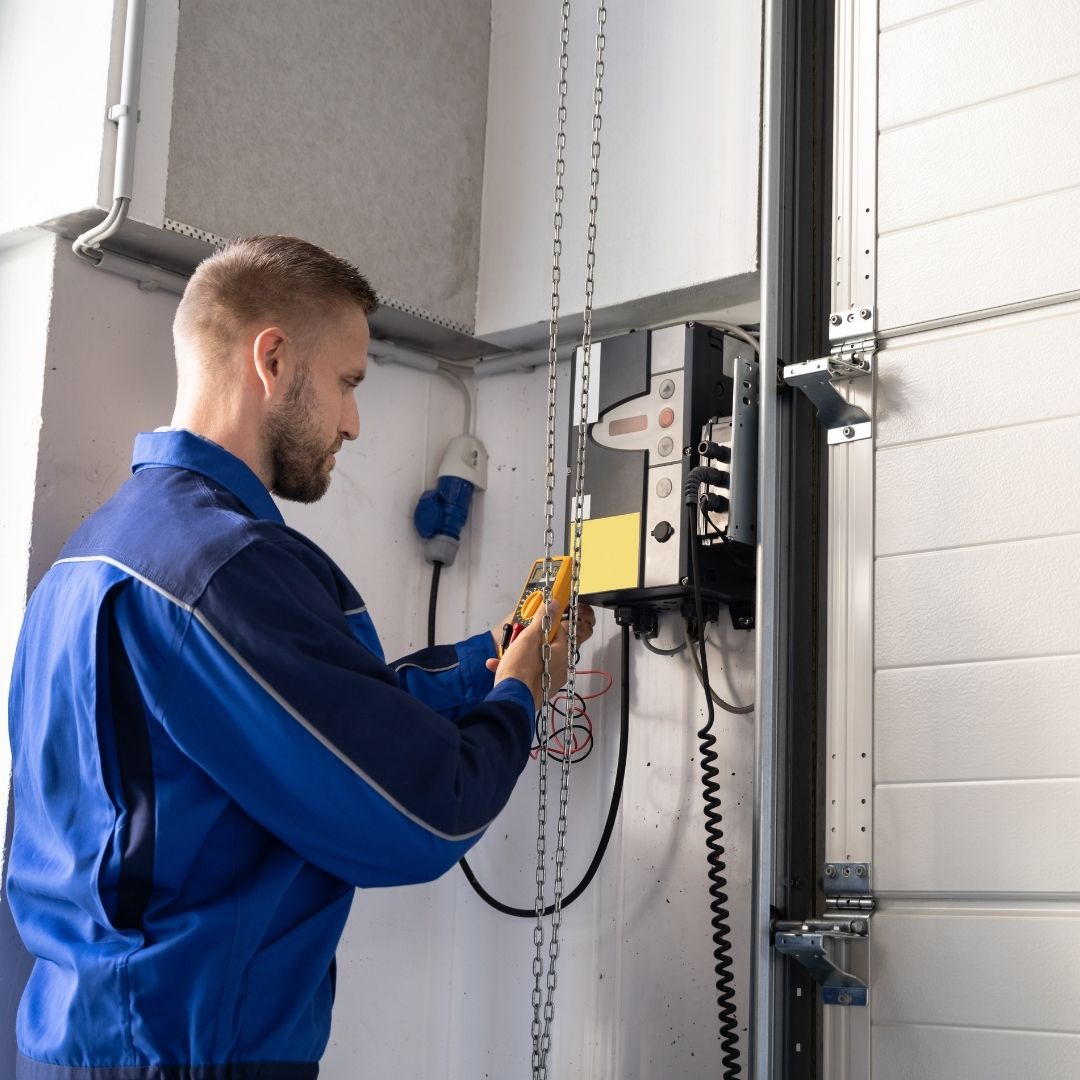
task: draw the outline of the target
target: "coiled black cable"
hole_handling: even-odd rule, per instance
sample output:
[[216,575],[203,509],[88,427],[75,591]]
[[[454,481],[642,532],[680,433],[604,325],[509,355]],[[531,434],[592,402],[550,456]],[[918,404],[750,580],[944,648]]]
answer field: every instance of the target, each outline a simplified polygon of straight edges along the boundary
[[699,547],[697,490],[703,479],[696,468],[690,474],[685,490],[691,553],[693,588],[702,681],[704,687],[708,719],[699,732],[706,840],[710,901],[712,918],[717,997],[724,1080],[735,1080],[741,1073],[736,1013],[731,934],[726,886],[720,790],[715,736],[712,732],[715,716],[708,673],[704,614],[699,567]]

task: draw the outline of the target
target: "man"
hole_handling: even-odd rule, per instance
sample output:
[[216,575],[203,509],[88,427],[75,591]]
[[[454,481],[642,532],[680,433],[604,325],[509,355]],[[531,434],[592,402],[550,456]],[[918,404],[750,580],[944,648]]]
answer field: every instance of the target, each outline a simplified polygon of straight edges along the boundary
[[[18,1015],[19,1080],[311,1080],[327,1041],[334,984],[333,954],[356,888],[435,879],[462,857],[505,803],[528,757],[542,668],[539,618],[497,661],[491,632],[388,665],[361,597],[325,553],[284,523],[269,493],[309,502],[326,492],[338,450],[359,434],[355,390],[364,378],[373,290],[355,268],[311,244],[285,236],[236,241],[196,269],[174,321],[179,394],[172,428],[137,437],[132,479],[75,533],[30,600],[14,668],[10,707],[16,816],[7,883],[17,927],[36,961]],[[566,678],[566,637],[561,628],[552,647],[553,686]],[[582,639],[590,634],[592,613],[583,608]]]

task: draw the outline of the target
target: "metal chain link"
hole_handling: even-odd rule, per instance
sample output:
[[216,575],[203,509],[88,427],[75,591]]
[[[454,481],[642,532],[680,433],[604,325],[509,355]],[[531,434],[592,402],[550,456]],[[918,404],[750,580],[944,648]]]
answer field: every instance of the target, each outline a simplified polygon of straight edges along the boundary
[[[554,577],[552,556],[554,542],[558,320],[560,303],[562,231],[566,140],[566,110],[570,0],[563,0],[560,44],[555,182],[554,194],[551,305],[549,327],[546,468],[545,478],[544,591],[545,601],[549,600]],[[551,712],[550,642],[551,616],[545,603],[542,618],[542,660],[538,814],[535,912],[532,1005],[532,1073],[534,1078],[542,1078],[545,1070],[542,1043],[541,1010],[542,1006],[544,962],[543,958],[547,819],[547,775],[548,741]]]
[[[542,1030],[538,1048],[535,1035],[536,1015],[534,990],[533,1080],[546,1080],[557,979],[565,863],[567,805],[573,730],[576,679],[577,607],[580,590],[580,564],[584,499],[584,473],[592,336],[597,208],[604,64],[606,9],[605,0],[599,0],[597,14],[596,57],[594,65],[594,81],[588,238],[586,264],[584,319],[581,353],[576,452],[574,472],[572,557],[568,639],[569,659],[561,761],[551,929]],[[546,592],[550,592],[554,469],[554,403],[557,384],[554,317],[557,313],[559,230],[561,226],[561,183],[557,183],[556,254],[553,275],[553,319],[549,335],[548,486],[546,512]],[[541,759],[546,758],[550,707],[547,703],[549,646],[544,648],[544,712],[542,716]],[[561,129],[565,116],[565,65],[560,85],[560,150],[557,174],[561,182],[565,138]],[[539,940],[542,944],[543,876],[539,862],[537,875],[540,891],[537,904]],[[540,819],[546,833],[546,769],[543,770]],[[569,3],[564,3],[564,51],[566,44],[566,18]],[[550,615],[545,613],[544,633],[550,628]]]

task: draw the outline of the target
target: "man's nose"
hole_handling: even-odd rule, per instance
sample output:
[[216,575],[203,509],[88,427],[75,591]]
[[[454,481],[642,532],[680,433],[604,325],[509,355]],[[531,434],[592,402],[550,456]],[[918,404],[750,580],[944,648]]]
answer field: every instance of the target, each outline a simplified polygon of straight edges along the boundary
[[339,431],[343,438],[352,441],[357,439],[359,432],[359,417],[357,404],[353,395],[349,394],[347,398],[347,404],[341,420]]

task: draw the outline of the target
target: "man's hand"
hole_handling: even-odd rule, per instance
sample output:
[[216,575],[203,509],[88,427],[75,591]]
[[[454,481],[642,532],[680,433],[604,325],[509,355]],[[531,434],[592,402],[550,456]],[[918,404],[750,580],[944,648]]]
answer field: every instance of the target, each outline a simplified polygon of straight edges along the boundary
[[[528,686],[533,695],[536,709],[541,705],[543,666],[541,647],[543,639],[543,618],[539,613],[507,649],[501,659],[488,659],[487,664],[488,669],[494,671],[496,684],[507,678],[516,678]],[[560,610],[558,601],[548,602],[552,620],[557,626],[556,636],[551,644],[549,671],[552,690],[563,687],[567,676],[567,629],[560,619]]]
[[577,608],[577,642],[578,648],[592,636],[596,619],[595,612],[591,605],[579,601]]
[[[591,605],[580,601],[577,606],[578,616],[578,639],[577,643],[579,647],[592,636],[596,619],[595,612]],[[504,626],[513,622],[515,613],[513,608],[501,623],[491,631],[497,647],[501,648]],[[488,663],[489,670],[495,670],[495,662]]]

